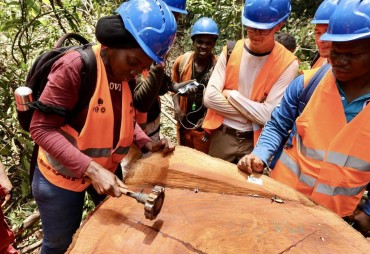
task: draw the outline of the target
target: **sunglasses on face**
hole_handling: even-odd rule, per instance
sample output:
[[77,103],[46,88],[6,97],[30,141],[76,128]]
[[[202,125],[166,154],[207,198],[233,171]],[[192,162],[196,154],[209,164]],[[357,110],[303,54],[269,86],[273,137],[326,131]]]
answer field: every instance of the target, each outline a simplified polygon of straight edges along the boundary
[[274,28],[268,29],[258,29],[250,27],[247,27],[247,32],[250,33],[260,33],[262,35],[269,35],[273,29]]

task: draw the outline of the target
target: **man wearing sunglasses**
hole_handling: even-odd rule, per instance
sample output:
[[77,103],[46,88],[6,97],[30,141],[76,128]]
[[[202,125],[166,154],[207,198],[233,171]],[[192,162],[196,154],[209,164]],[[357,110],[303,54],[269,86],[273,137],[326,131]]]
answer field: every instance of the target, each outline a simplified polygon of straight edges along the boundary
[[209,155],[235,163],[246,154],[251,152],[263,126],[270,118],[272,111],[280,101],[287,86],[295,76],[299,65],[295,56],[283,46],[274,40],[274,36],[282,27],[290,14],[291,6],[289,0],[247,0],[243,11],[242,22],[246,27],[247,37],[238,41],[230,55],[225,47],[219,58],[206,89],[204,102],[208,110],[202,127],[211,133]]
[[[291,144],[285,147],[271,173],[271,177],[301,192],[317,203],[328,208],[350,223],[366,237],[370,237],[370,201],[365,193],[370,188],[370,126],[369,122],[370,116],[370,48],[370,0],[340,0],[329,19],[327,31],[320,37],[321,41],[331,42],[331,48],[329,54],[330,68],[320,76],[315,74],[326,69],[327,66],[306,71],[292,82],[287,89],[280,106],[273,111],[271,119],[266,125],[253,152],[239,160],[238,168],[248,173],[257,172],[262,172],[265,166],[269,167],[270,158],[276,155],[277,148],[285,142],[286,138],[290,136]],[[302,110],[300,97],[310,81],[315,79],[318,83],[308,102]]]

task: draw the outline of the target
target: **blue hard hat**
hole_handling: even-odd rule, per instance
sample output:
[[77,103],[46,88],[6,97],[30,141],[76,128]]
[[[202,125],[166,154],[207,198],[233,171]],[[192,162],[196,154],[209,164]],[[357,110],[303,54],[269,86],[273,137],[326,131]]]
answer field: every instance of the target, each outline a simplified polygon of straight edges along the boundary
[[176,22],[174,16],[165,3],[160,0],[132,0],[122,4],[116,11],[120,15],[124,22],[125,27],[133,36],[147,55],[158,63],[163,63],[165,55],[166,55],[173,43],[177,28]]
[[186,10],[186,0],[163,0],[168,6],[171,11],[173,12],[177,12],[183,14],[188,14],[188,12]]
[[243,11],[242,19],[242,23],[247,26],[257,29],[270,29],[274,27],[283,21],[287,20],[291,10],[290,0],[246,0]]
[[219,33],[218,26],[212,18],[204,17],[202,17],[194,23],[194,24],[191,31],[191,37],[195,36],[196,35],[202,35],[200,34],[207,35],[214,35],[217,39],[219,35]]
[[350,41],[367,38],[370,38],[370,0],[341,0],[335,11],[330,18],[328,28],[326,33],[320,37],[320,40],[327,41],[332,41],[339,42]]
[[339,0],[324,0],[320,5],[316,11],[314,17],[310,23],[313,24],[328,24],[329,22],[330,17],[334,12],[338,4]]

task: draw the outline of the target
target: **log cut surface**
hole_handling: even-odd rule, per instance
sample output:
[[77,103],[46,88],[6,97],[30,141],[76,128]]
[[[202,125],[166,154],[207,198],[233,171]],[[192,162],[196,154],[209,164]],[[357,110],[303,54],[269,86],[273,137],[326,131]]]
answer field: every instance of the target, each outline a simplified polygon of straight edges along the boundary
[[[73,253],[289,253],[369,253],[370,243],[339,217],[325,208],[318,205],[294,190],[265,176],[255,176],[262,181],[262,185],[248,182],[245,174],[238,171],[235,165],[215,159],[189,148],[177,147],[174,154],[163,158],[159,153],[126,165],[128,172],[126,182],[131,190],[138,191],[144,189],[148,193],[155,184],[166,186],[166,196],[162,210],[155,221],[145,220],[143,205],[139,204],[133,199],[123,196],[119,198],[108,198],[93,212],[76,233],[68,252]],[[284,203],[272,202],[271,198],[277,195]]]

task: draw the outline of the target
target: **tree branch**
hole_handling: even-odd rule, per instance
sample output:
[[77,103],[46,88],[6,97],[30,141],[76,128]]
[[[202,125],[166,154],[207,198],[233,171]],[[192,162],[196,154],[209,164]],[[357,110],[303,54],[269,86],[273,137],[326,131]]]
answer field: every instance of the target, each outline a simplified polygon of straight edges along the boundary
[[62,24],[61,19],[58,14],[56,10],[55,9],[54,1],[52,0],[48,1],[50,2],[52,9],[57,19],[59,25],[62,30],[63,30],[64,34],[68,33],[67,32],[63,25]]

